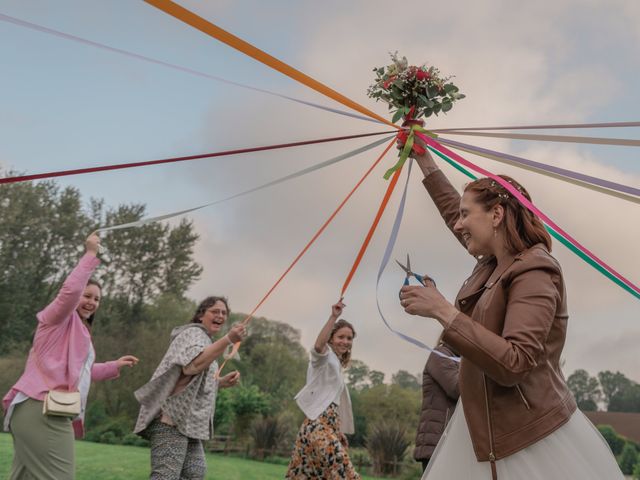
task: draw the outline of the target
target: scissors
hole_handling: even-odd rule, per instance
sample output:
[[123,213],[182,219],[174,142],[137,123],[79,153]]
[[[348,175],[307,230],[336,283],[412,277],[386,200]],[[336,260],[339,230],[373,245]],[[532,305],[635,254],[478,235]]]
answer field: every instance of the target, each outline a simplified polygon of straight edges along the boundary
[[430,277],[425,275],[421,275],[416,273],[411,270],[410,259],[407,253],[407,259],[406,266],[401,263],[396,259],[396,263],[405,271],[406,275],[403,285],[410,285],[409,281],[411,277],[415,278],[422,286],[426,286],[426,282],[428,281],[432,282],[435,287],[435,281]]

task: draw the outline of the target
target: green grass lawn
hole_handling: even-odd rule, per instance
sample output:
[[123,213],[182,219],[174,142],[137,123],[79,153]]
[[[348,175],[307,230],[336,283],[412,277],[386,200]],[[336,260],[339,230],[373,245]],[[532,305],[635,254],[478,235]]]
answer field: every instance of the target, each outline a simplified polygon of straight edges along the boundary
[[[76,445],[76,467],[78,480],[141,480],[148,479],[149,473],[149,449],[140,447],[110,445],[78,441]],[[208,473],[206,479],[229,480],[282,480],[286,470],[285,466],[260,462],[217,454],[207,454]],[[0,479],[8,478],[13,455],[12,440],[10,434],[0,434]],[[375,478],[363,476],[363,480],[375,480]]]

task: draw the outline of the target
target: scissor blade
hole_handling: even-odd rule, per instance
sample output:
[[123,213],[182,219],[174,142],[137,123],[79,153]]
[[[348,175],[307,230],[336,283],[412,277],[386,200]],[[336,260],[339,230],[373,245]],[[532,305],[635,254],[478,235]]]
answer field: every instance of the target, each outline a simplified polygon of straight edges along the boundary
[[410,272],[409,269],[397,260],[395,260],[398,265],[404,270],[407,275],[411,273]]

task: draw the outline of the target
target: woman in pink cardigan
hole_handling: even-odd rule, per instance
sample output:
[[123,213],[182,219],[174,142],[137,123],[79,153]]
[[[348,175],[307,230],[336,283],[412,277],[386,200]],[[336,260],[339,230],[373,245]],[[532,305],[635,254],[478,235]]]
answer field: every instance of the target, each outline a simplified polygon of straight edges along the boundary
[[[12,433],[14,448],[14,457],[10,480],[32,478],[58,480],[74,480],[74,434],[80,438],[83,434],[83,419],[91,380],[104,380],[118,377],[120,368],[135,365],[138,359],[130,354],[106,363],[95,363],[95,352],[91,340],[90,327],[100,302],[101,292],[99,284],[89,278],[99,263],[97,256],[100,240],[95,233],[86,239],[86,252],[64,283],[55,299],[37,314],[38,325],[23,374],[3,399],[3,406],[6,413],[4,428]],[[78,390],[81,395],[81,413],[75,418],[43,415],[43,399],[49,390]]]

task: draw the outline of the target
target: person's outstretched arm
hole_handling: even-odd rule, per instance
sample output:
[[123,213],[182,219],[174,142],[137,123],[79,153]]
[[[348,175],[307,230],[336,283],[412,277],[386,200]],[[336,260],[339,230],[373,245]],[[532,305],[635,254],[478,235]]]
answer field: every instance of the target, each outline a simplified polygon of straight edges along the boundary
[[331,314],[319,334],[314,345],[315,352],[319,354],[324,354],[327,348],[327,344],[330,339],[331,332],[335,323],[342,313],[345,304],[343,303],[341,298],[336,304],[332,305],[332,309]]
[[100,243],[100,238],[94,232],[86,239],[85,246],[85,253],[76,266],[68,276],[54,300],[36,315],[40,323],[47,325],[53,325],[61,323],[70,318],[74,311],[77,307],[86,286],[95,269],[100,262],[96,257]]

